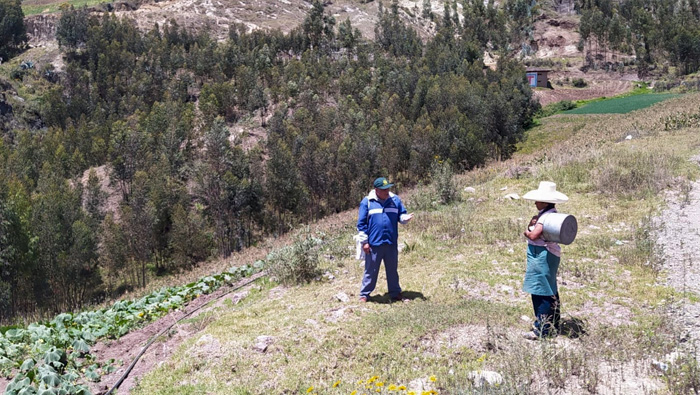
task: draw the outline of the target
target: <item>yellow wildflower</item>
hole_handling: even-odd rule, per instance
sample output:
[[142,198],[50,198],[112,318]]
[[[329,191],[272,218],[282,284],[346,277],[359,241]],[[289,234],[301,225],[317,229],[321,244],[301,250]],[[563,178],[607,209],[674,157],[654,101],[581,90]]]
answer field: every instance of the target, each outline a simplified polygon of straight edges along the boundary
[[384,383],[382,382],[377,382],[374,384],[378,387],[383,387],[384,385]]
[[341,382],[339,379],[338,381],[337,381],[333,384],[333,388],[334,388],[338,387]]
[[405,390],[407,389],[405,385],[402,385],[398,387],[398,390]]
[[372,383],[378,379],[380,377],[376,376],[373,376],[369,379],[368,379],[367,383]]
[[415,395],[417,394],[413,391],[409,391],[408,394],[409,395]]
[[352,391],[350,395],[356,395],[357,394],[357,390],[353,390],[355,391]]
[[434,375],[432,376],[430,376],[429,379],[431,382],[435,382],[437,379]]
[[394,384],[392,384],[388,386],[388,389],[391,391],[396,391],[398,389],[396,385]]
[[306,392],[309,393],[311,393],[313,390],[313,386],[312,386],[308,388]]

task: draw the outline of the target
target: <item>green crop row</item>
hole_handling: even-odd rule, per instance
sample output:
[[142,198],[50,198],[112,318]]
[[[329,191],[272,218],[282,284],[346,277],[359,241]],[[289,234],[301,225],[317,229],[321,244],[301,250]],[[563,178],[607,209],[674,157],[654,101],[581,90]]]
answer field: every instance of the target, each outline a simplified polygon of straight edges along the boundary
[[679,96],[676,94],[654,94],[648,93],[646,94],[639,94],[592,102],[584,106],[570,110],[564,112],[567,114],[624,114],[647,107],[667,99],[673,98]]
[[262,270],[264,263],[259,261],[254,264],[233,268],[224,273],[204,277],[187,285],[160,289],[138,300],[122,300],[109,307],[100,310],[59,314],[48,322],[30,324],[25,328],[3,328],[0,332],[0,373],[7,377],[14,376],[4,393],[21,395],[34,394],[47,395],[70,394],[83,395],[90,394],[85,380],[99,381],[102,374],[110,373],[115,370],[114,360],[99,362],[90,354],[91,346],[101,339],[116,339],[126,334],[131,330],[181,307],[198,296],[210,293],[224,285]]

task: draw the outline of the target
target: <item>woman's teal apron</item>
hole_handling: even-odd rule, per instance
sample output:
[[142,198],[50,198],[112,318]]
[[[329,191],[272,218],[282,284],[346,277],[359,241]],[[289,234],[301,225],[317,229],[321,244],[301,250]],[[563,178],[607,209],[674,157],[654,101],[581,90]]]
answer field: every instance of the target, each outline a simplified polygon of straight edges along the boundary
[[558,293],[556,280],[558,268],[560,263],[560,258],[553,254],[547,251],[546,247],[528,244],[527,257],[527,265],[523,287],[523,291],[534,295],[547,296],[555,295]]

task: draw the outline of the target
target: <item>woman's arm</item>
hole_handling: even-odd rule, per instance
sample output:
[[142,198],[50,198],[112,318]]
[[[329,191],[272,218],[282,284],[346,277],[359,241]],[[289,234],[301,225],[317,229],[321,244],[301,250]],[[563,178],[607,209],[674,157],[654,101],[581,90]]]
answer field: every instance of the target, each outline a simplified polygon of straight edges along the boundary
[[537,223],[536,225],[535,223],[533,230],[531,231],[527,229],[525,230],[524,235],[524,236],[533,241],[539,238],[542,234],[543,230],[543,226],[541,223]]

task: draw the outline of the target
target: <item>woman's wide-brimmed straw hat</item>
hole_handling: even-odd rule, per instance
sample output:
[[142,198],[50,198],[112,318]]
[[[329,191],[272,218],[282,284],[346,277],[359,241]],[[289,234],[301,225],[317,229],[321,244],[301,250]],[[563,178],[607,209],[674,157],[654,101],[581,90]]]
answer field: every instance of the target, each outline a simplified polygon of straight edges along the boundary
[[567,196],[560,192],[556,191],[556,184],[552,182],[546,181],[541,181],[539,185],[538,189],[527,192],[523,197],[523,199],[534,201],[557,204],[566,202],[569,200]]

